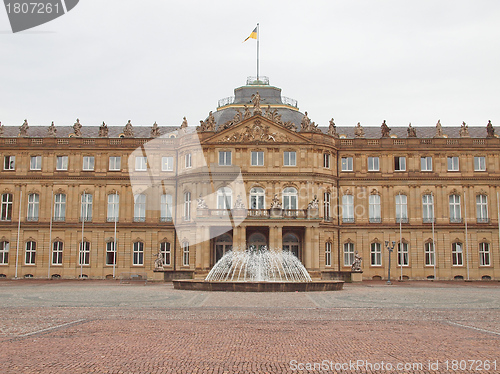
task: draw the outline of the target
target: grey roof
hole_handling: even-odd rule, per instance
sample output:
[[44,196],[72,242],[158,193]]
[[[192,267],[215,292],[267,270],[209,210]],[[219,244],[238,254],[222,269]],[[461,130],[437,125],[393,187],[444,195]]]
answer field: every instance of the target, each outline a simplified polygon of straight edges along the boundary
[[[27,132],[29,137],[48,137],[48,126],[41,126],[29,125],[29,128]],[[152,126],[133,126],[134,138],[150,138]],[[83,138],[97,138],[99,133],[99,126],[88,126],[82,125],[81,131]],[[56,126],[57,132],[56,138],[67,138],[69,135],[74,133],[73,126]],[[19,134],[19,126],[2,126],[4,129],[3,137],[17,137]],[[108,137],[113,138],[118,138],[123,132],[125,126],[108,126]],[[160,134],[164,135],[169,133],[178,131],[180,127],[172,126],[159,126]]]

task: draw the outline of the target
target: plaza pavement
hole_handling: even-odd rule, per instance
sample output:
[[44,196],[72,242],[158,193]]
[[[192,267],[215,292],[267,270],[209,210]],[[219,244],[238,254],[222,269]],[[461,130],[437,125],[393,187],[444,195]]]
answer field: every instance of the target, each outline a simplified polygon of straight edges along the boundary
[[0,280],[0,373],[287,373],[500,373],[500,282],[403,282],[388,286],[381,282],[364,282],[360,284],[348,284],[339,292],[281,293],[214,293],[174,290],[170,283],[139,283],[121,284],[117,281],[74,281]]

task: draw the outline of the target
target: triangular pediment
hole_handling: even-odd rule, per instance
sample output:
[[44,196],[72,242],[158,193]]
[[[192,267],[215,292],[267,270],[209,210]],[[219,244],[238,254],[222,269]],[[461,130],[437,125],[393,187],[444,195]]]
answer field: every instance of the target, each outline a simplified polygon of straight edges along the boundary
[[255,115],[236,124],[222,130],[202,142],[203,144],[224,143],[249,143],[253,144],[258,143],[310,143],[310,140],[296,132],[278,124],[260,115]]

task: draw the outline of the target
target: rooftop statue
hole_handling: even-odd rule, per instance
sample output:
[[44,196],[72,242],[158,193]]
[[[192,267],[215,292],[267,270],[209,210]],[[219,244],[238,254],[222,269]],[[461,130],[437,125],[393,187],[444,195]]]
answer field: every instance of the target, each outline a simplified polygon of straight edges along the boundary
[[491,120],[489,120],[486,128],[487,130],[487,138],[493,138],[494,136],[495,130],[491,122]]
[[271,208],[277,209],[281,209],[282,207],[282,205],[279,199],[278,198],[277,194],[275,194],[271,202]]
[[104,121],[103,121],[102,125],[99,128],[99,130],[98,137],[103,138],[108,137],[109,133],[108,127],[107,126]]
[[463,122],[459,131],[460,138],[461,137],[470,137],[470,135],[468,129],[468,125],[464,122]]
[[55,137],[56,137],[57,130],[54,124],[54,122],[52,122],[50,126],[48,128],[48,136]]
[[253,113],[254,115],[258,114],[261,115],[262,113],[262,111],[260,107],[261,96],[260,96],[259,92],[256,92],[256,93],[252,95],[252,100],[254,108]]
[[82,125],[81,125],[79,120],[77,117],[76,121],[73,126],[74,133],[76,137],[81,137],[82,135],[81,128],[82,130]]
[[386,138],[390,137],[390,133],[391,129],[387,126],[386,121],[387,120],[384,120],[381,126],[382,138]]
[[360,122],[358,122],[355,128],[354,133],[356,138],[364,138],[365,134],[363,127],[360,124]]
[[329,122],[329,125],[328,134],[334,137],[334,138],[338,138],[339,136],[336,130],[336,126],[334,122],[334,121],[333,117]]
[[1,123],[0,121],[0,136],[3,136],[4,132],[4,127]]
[[23,124],[20,126],[19,131],[20,131],[19,136],[27,137],[28,136],[28,132],[29,126],[27,120],[25,119]]
[[436,133],[435,137],[444,137],[444,132],[443,134],[442,126],[440,122],[440,120],[439,119],[436,125]]
[[131,123],[131,120],[128,120],[128,121],[124,128],[123,132],[125,136],[126,137],[134,137],[133,127]]
[[157,125],[156,120],[151,129],[150,136],[153,138],[159,137],[160,136],[160,132],[158,124]]
[[208,206],[203,198],[201,192],[197,201],[197,209],[208,209]]
[[186,118],[184,115],[182,123],[180,127],[181,127],[181,129],[187,128],[188,127],[188,123]]
[[408,138],[415,138],[417,137],[416,130],[416,129],[412,127],[411,123],[409,123],[409,126],[407,130],[408,136]]

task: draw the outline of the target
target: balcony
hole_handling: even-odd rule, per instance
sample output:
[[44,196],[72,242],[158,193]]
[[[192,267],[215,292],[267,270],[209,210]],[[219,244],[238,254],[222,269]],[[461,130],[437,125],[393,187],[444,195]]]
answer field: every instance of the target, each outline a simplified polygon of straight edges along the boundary
[[317,219],[317,217],[309,216],[307,209],[247,209],[249,210],[241,209],[233,209],[229,210],[225,209],[205,209],[197,211],[197,217],[221,217],[230,215],[233,217],[244,217],[254,219]]
[[146,218],[145,220],[145,217],[134,217],[133,221],[136,222],[145,222]]
[[463,222],[462,218],[450,218],[450,221],[448,222],[453,223],[461,223]]
[[26,221],[30,222],[34,222],[38,221],[38,216],[28,216],[26,219]]
[[424,224],[427,223],[433,223],[437,222],[435,220],[435,218],[423,218],[422,220]]
[[408,217],[405,217],[401,218],[396,218],[396,222],[397,224],[402,223],[406,224],[406,223],[410,222],[409,221]]
[[79,220],[79,222],[82,222],[84,220],[86,222],[92,222],[92,217],[84,217],[86,218],[80,217]]
[[353,218],[347,217],[343,217],[342,219],[342,223],[355,223],[355,219]]
[[160,217],[160,222],[164,223],[165,222],[172,222],[172,217]]
[[115,219],[117,223],[119,221],[118,217],[107,217],[107,222],[115,222]]
[[369,219],[369,223],[381,223],[382,221],[383,220],[379,217],[370,217]]
[[488,218],[477,218],[477,223],[489,223],[490,221],[490,219]]
[[53,222],[64,222],[65,220],[65,216],[60,216],[56,217],[53,217]]

